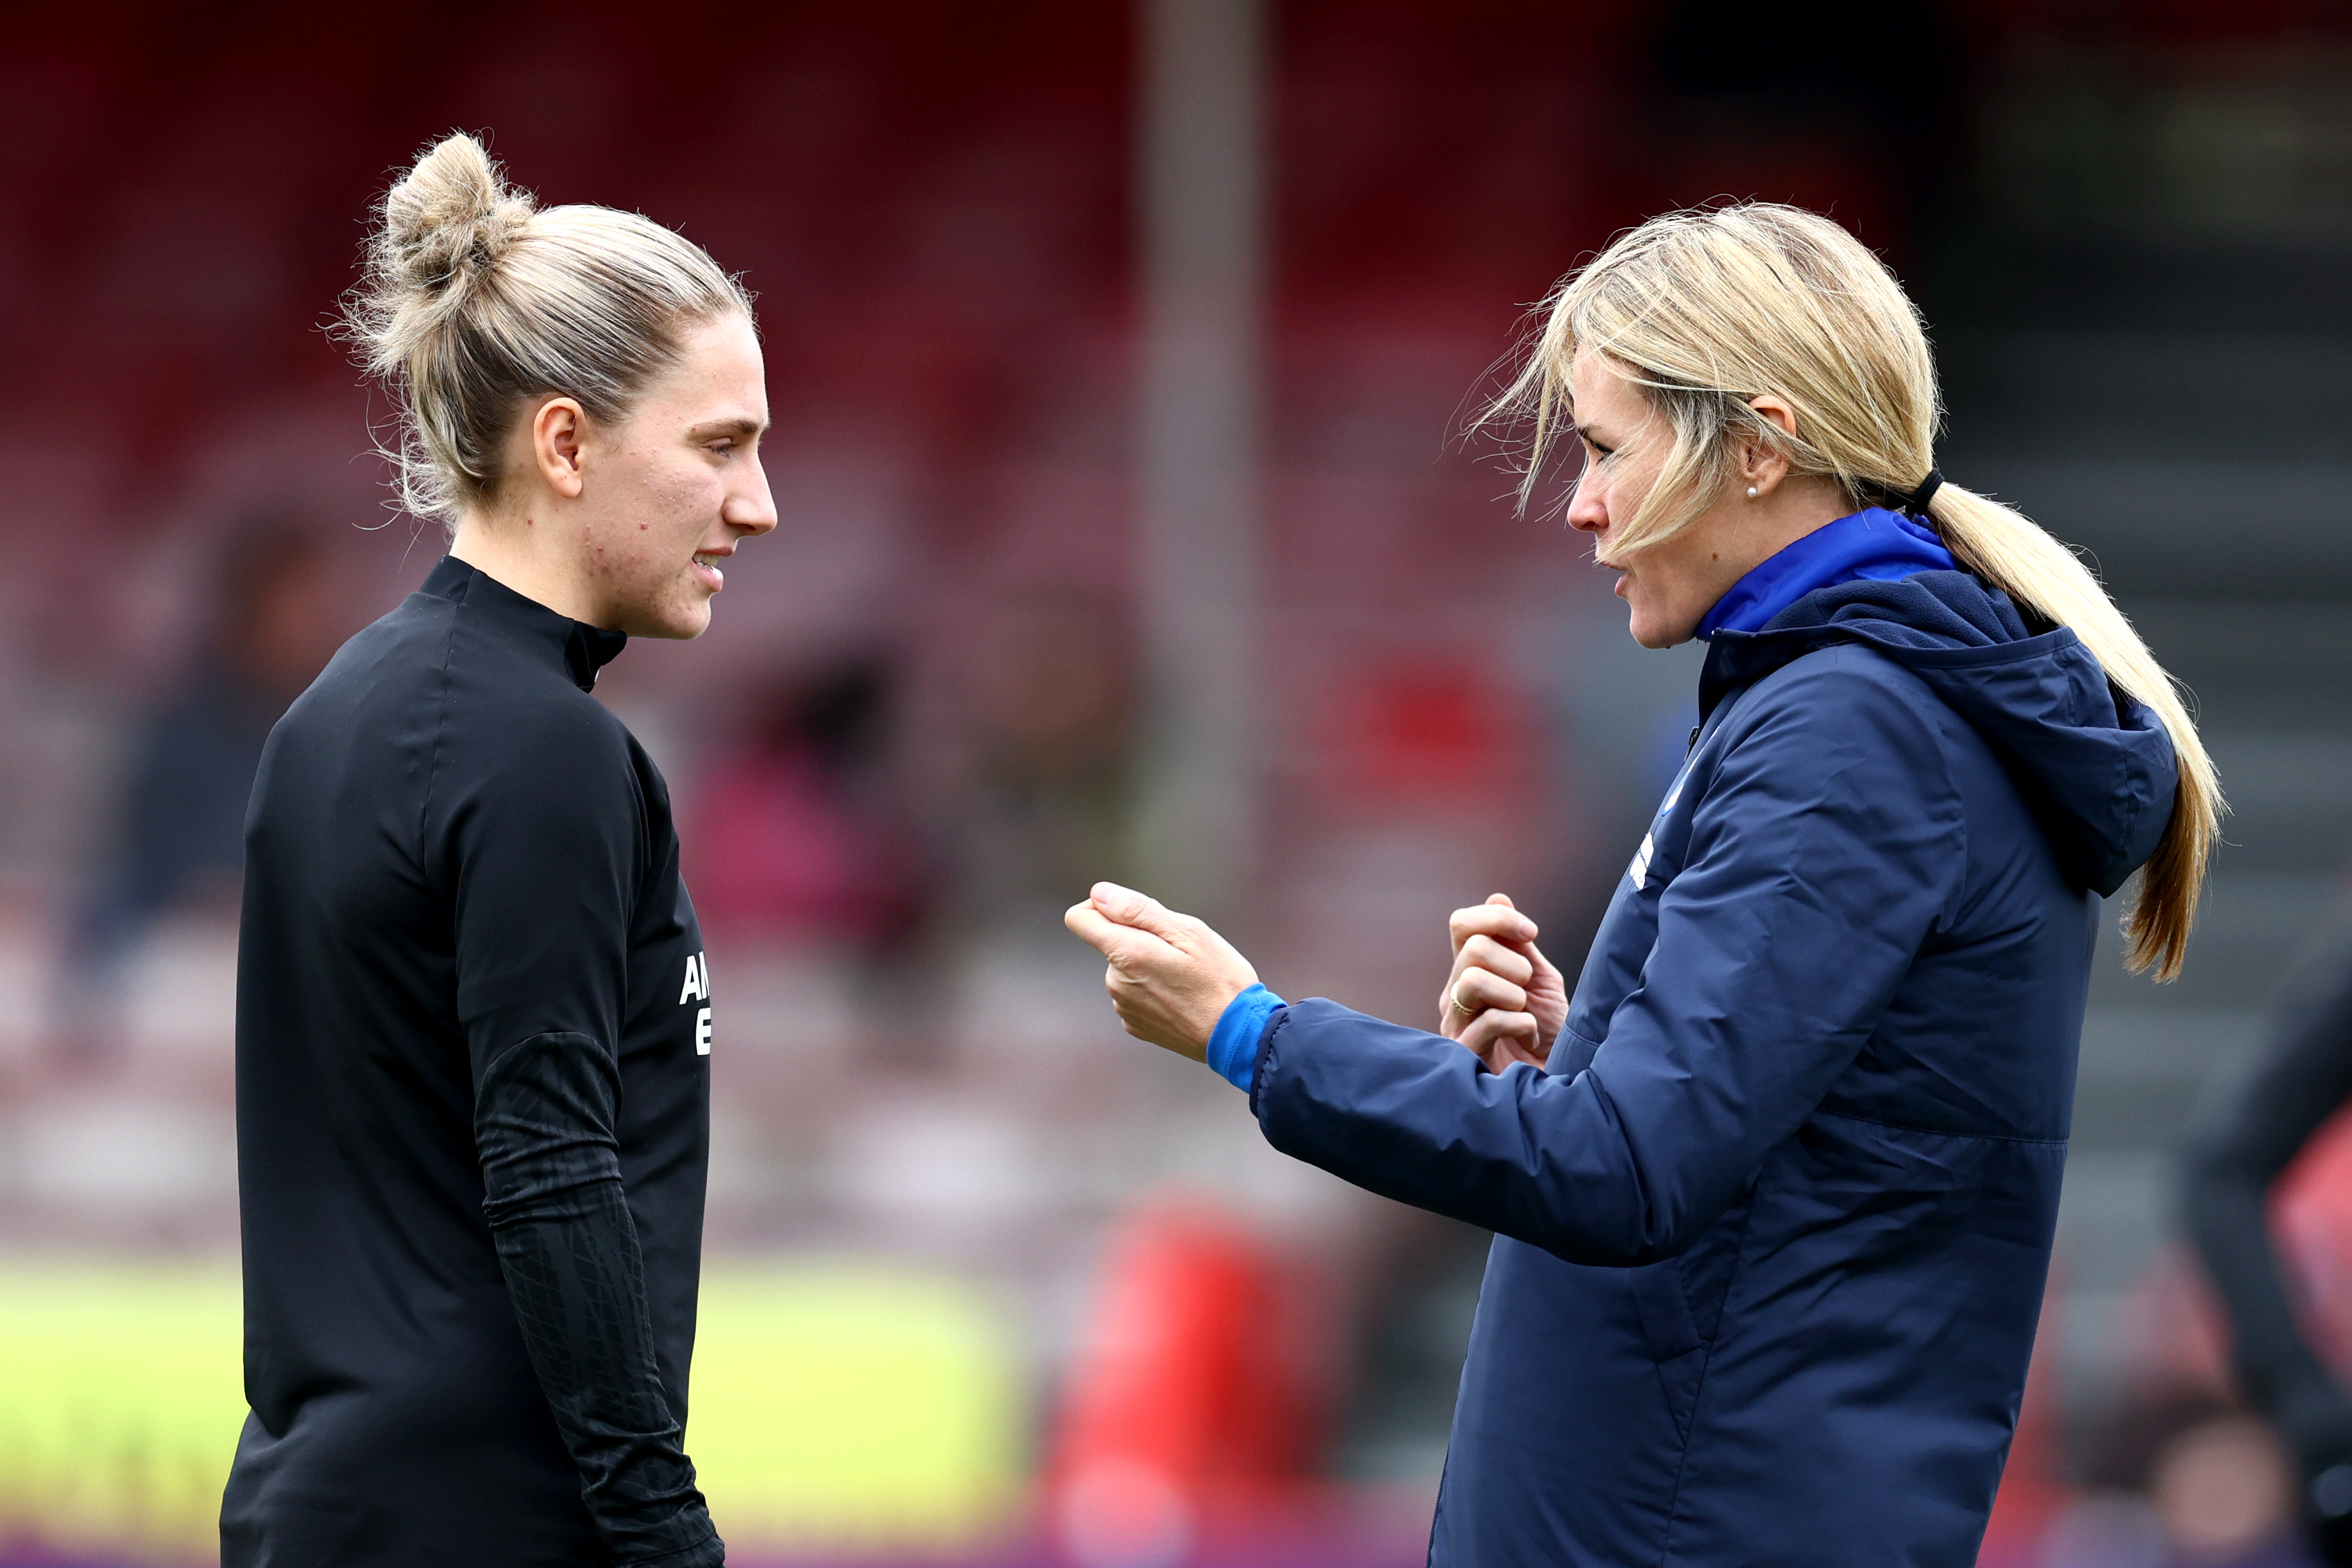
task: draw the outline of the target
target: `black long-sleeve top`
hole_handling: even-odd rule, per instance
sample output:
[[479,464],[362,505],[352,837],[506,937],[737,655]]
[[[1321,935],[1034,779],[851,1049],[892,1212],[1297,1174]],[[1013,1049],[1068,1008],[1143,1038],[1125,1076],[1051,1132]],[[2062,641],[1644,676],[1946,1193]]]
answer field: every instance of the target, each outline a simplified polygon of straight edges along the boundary
[[2352,1404],[2314,1349],[2297,1320],[2270,1232],[2267,1206],[2272,1188],[2318,1130],[2352,1097],[2352,927],[2297,975],[2274,1021],[2264,1054],[2253,1071],[2205,1117],[2184,1152],[2184,1216],[2189,1232],[2217,1288],[2229,1319],[2234,1362],[2248,1399],[2276,1421],[2296,1448],[2308,1475],[2352,1460]]
[[348,643],[269,737],[248,811],[237,1008],[237,1100],[249,1416],[223,1502],[226,1568],[344,1565],[718,1564],[723,1554],[682,1447],[707,1166],[711,1003],[699,930],[683,885],[666,787],[646,752],[588,690],[625,640],[529,601],[462,561],[446,558],[402,606]]

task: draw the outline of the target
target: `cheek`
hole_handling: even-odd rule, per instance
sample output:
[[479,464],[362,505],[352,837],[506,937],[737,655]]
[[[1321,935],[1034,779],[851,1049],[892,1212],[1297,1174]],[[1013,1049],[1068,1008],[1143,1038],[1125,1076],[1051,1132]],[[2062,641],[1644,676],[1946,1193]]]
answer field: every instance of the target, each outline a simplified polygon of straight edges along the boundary
[[1614,476],[1612,497],[1618,517],[1629,518],[1637,511],[1654,482],[1654,476],[1648,473],[1630,472]]
[[646,551],[666,557],[683,551],[689,553],[701,538],[719,507],[719,488],[713,477],[696,469],[669,465],[647,468],[636,497],[636,514],[628,531],[635,541]]
[[665,510],[684,522],[687,516],[704,509],[719,491],[719,476],[701,462],[691,460],[667,465],[656,475],[660,499]]
[[1703,609],[1699,601],[1706,597],[1705,586],[1706,576],[1702,559],[1696,559],[1686,551],[1679,551],[1656,563],[1654,572],[1654,591],[1661,601],[1685,608],[1696,605]]

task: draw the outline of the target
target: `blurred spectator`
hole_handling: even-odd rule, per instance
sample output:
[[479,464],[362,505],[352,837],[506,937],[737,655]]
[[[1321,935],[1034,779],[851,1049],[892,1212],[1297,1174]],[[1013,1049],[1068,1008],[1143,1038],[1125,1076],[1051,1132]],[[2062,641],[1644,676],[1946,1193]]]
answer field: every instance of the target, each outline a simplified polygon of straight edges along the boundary
[[976,731],[966,831],[962,832],[967,898],[982,909],[1043,904],[1057,913],[1097,880],[1121,878],[1127,866],[1132,701],[1126,636],[1105,604],[1072,594],[1037,594],[1011,601],[988,638],[969,694]]
[[[2277,1019],[2263,1061],[2198,1132],[2186,1155],[2185,1215],[2191,1236],[2214,1281],[2229,1322],[2233,1364],[2247,1397],[2277,1424],[2300,1461],[2304,1493],[2329,1563],[2352,1563],[2352,1406],[2305,1316],[2327,1302],[2313,1301],[2315,1280],[2289,1275],[2273,1239],[2273,1223],[2282,1179],[2305,1153],[2319,1137],[2352,1093],[2352,928],[2347,928],[2305,969]],[[2328,1232],[2342,1232],[2346,1191],[2339,1181],[2321,1196],[2337,1225],[2294,1224],[2304,1252],[2324,1266],[2329,1260]]]
[[2146,1401],[2119,1410],[2092,1442],[2085,1478],[2090,1487],[2049,1531],[2037,1556],[2043,1568],[2303,1568],[2313,1562],[2294,1531],[2293,1469],[2280,1444],[2265,1425],[2207,1395],[2185,1394]]
[[921,924],[929,899],[925,858],[897,800],[887,766],[894,678],[890,665],[878,657],[857,657],[807,674],[784,674],[772,678],[756,702],[740,737],[703,771],[693,805],[694,829],[686,836],[687,880],[701,919],[715,932],[794,946],[841,949],[867,957],[888,956],[911,938]]
[[317,674],[349,628],[332,590],[331,561],[317,519],[293,511],[256,515],[235,531],[219,558],[212,607],[183,675],[137,723],[99,860],[68,932],[53,1019],[55,1049],[68,1063],[89,1063],[113,1052],[121,977],[125,964],[157,919],[176,909],[202,906],[235,907],[242,865],[244,817],[261,749],[274,723]]
[[2309,1561],[2292,1532],[2294,1480],[2286,1455],[2266,1426],[2243,1415],[2221,1415],[2187,1427],[2158,1452],[2149,1478],[2149,1498],[2176,1563],[2189,1564],[2299,1564]]

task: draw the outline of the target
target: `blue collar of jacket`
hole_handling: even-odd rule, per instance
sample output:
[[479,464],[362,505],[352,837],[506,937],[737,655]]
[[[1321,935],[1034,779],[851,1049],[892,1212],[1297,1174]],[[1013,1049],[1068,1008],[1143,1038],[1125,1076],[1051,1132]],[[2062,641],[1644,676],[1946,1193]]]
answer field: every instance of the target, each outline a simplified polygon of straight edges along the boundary
[[1935,534],[1908,517],[1883,508],[1870,507],[1834,520],[1796,540],[1754,568],[1731,587],[1699,622],[1695,635],[1710,642],[1718,631],[1760,632],[1784,611],[1817,590],[1857,580],[1898,580],[1921,571],[1955,570],[1956,563]]

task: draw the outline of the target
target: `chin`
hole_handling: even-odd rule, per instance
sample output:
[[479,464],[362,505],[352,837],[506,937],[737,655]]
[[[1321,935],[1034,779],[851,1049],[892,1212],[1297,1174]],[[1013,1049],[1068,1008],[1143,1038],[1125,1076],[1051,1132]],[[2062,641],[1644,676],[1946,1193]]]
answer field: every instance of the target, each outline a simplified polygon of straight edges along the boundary
[[1676,646],[1691,640],[1696,632],[1696,620],[1679,621],[1649,606],[1636,603],[1632,606],[1629,621],[1630,634],[1637,644],[1646,649],[1662,650]]
[[697,639],[708,630],[711,620],[711,609],[707,600],[699,603],[687,603],[648,608],[622,627],[632,638],[685,641]]

